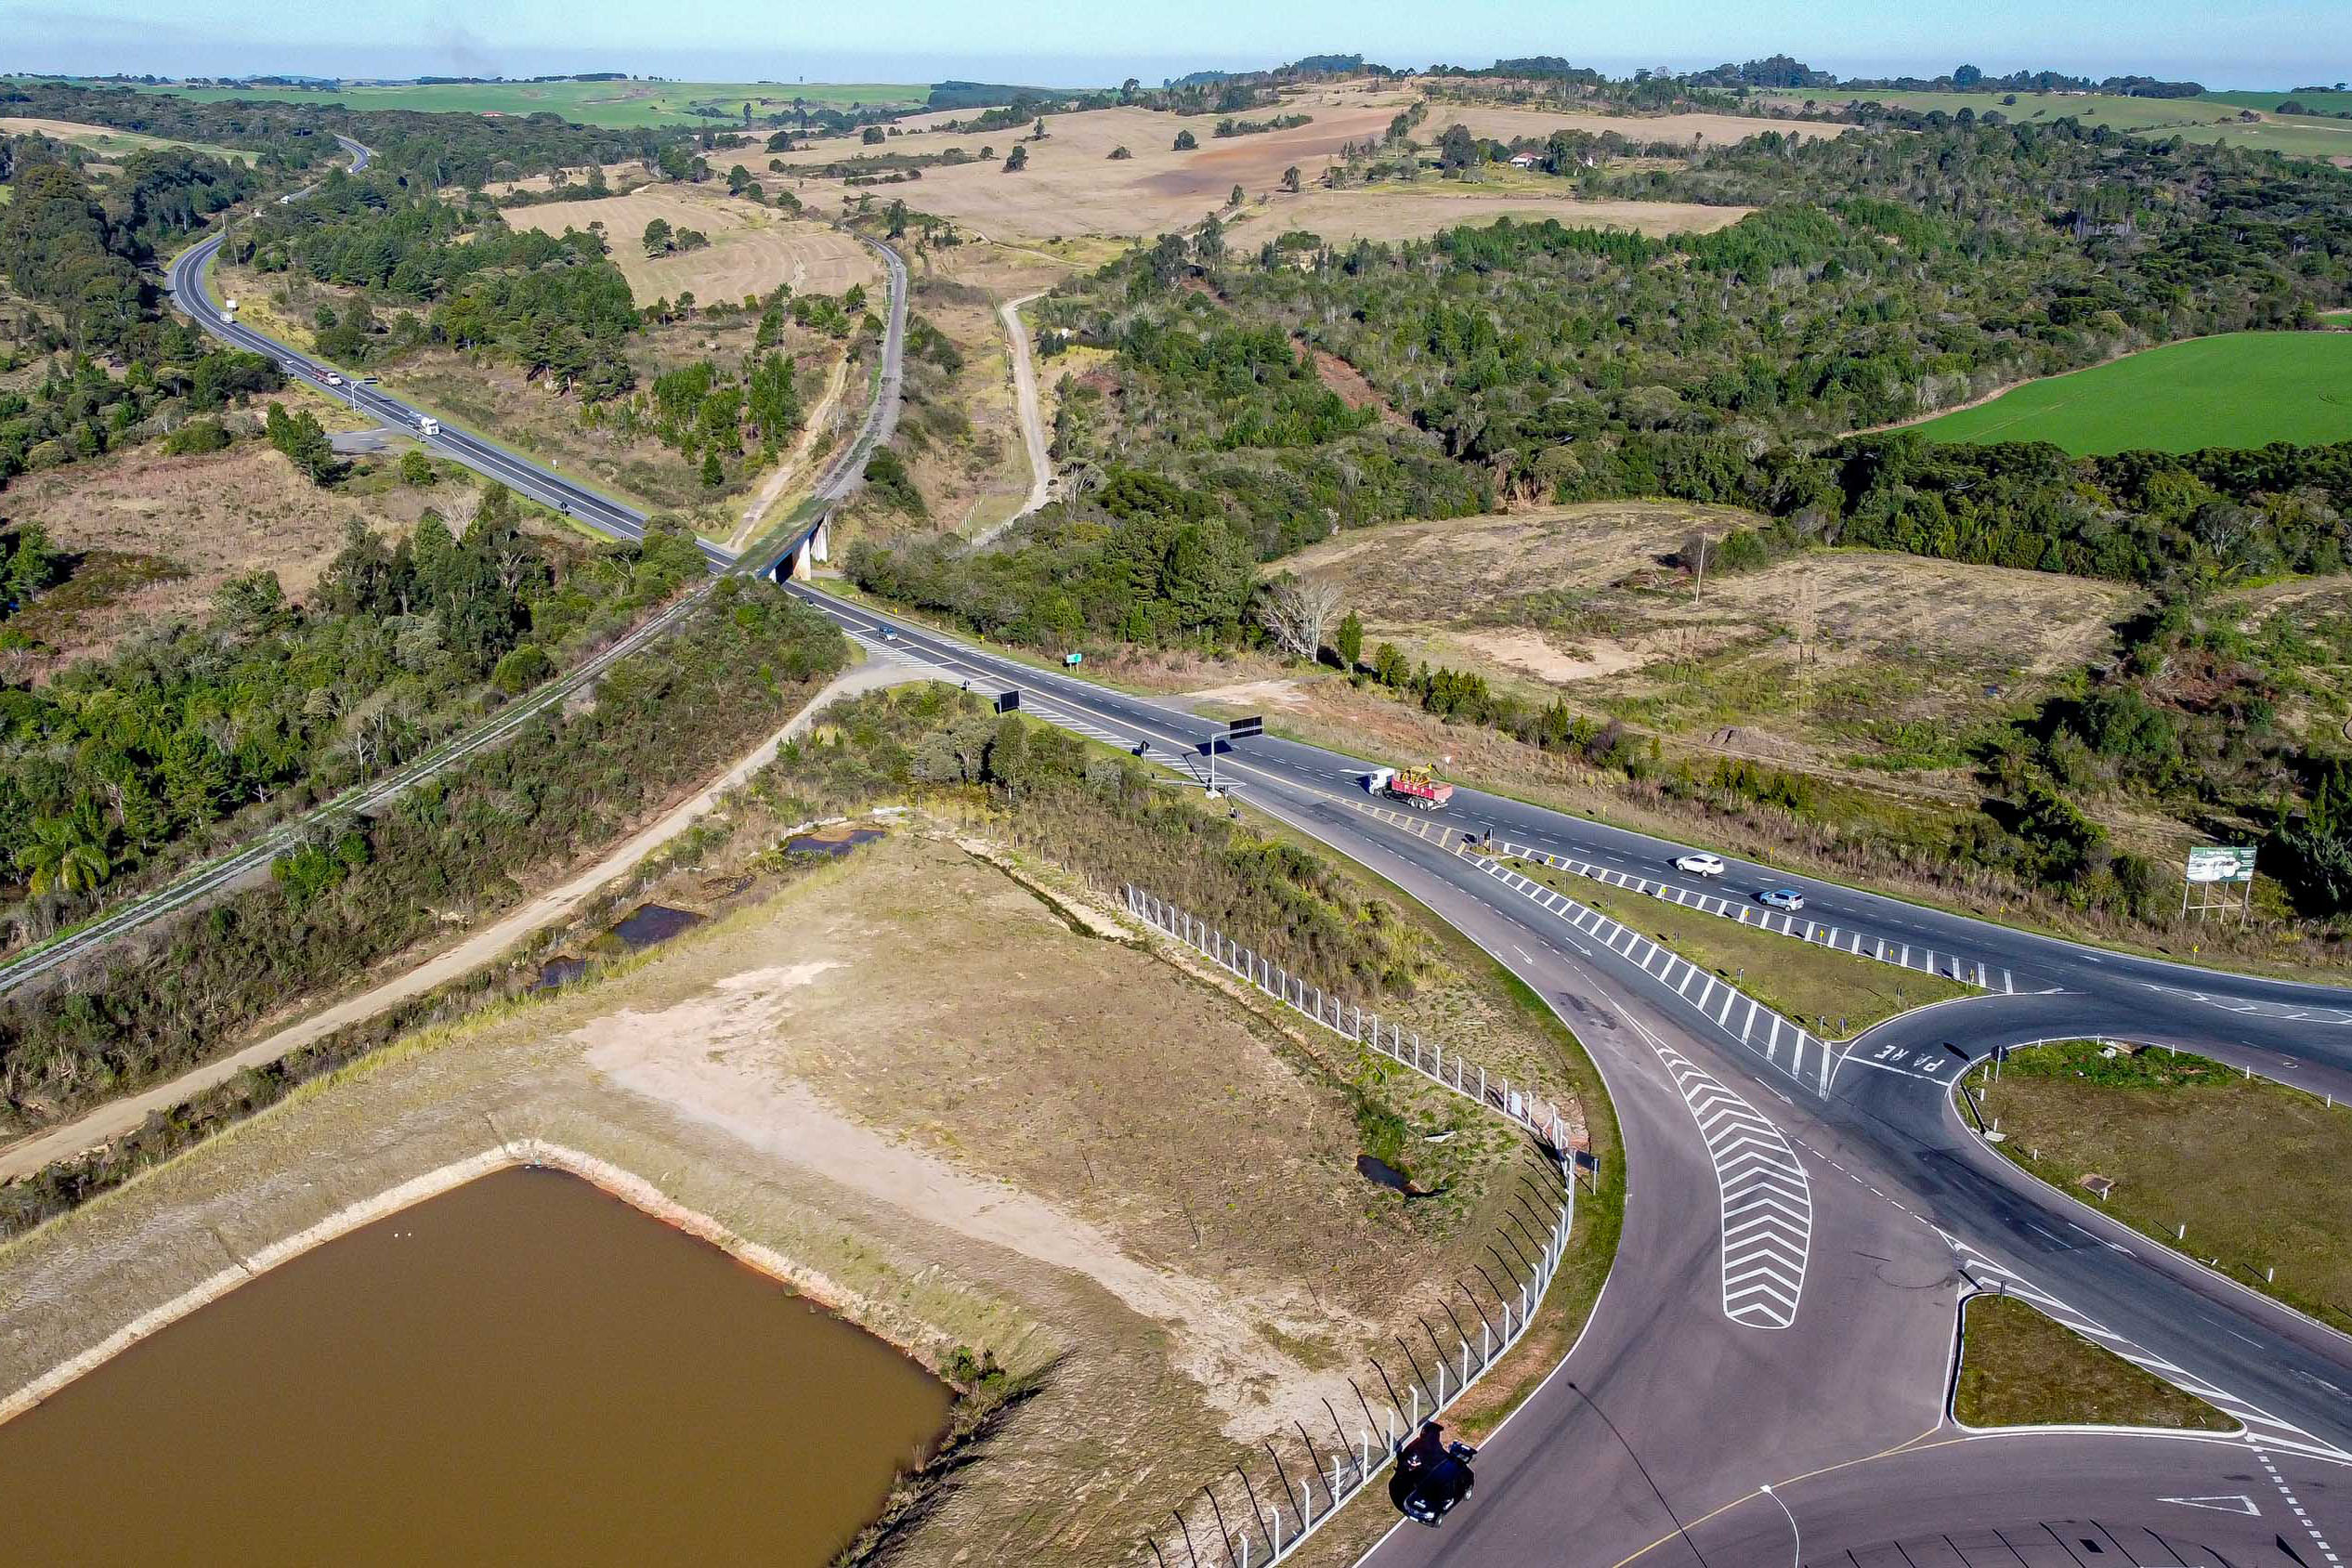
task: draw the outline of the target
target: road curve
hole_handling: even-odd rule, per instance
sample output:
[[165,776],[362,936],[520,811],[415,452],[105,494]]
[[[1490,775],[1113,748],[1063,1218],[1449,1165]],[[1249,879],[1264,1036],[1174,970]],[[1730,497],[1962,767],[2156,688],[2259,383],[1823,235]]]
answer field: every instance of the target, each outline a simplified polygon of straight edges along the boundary
[[[2322,1525],[2352,1536],[2339,1456],[2352,1447],[2352,1350],[2210,1278],[2080,1231],[2060,1201],[1976,1159],[1947,1119],[1947,1086],[1977,1029],[2110,1033],[2228,1049],[2332,1081],[2352,1072],[2352,997],[2334,987],[2241,976],[2094,947],[1734,860],[1723,883],[1736,895],[1785,885],[1804,893],[1812,917],[1871,944],[1922,947],[2007,974],[2003,995],[1915,1013],[1841,1052],[1825,1088],[1794,1081],[1692,1023],[1683,996],[1623,951],[1585,945],[1554,913],[1509,894],[1466,857],[1364,815],[1363,760],[1270,737],[1244,742],[1218,766],[1252,802],[1379,870],[1480,943],[1579,1030],[1601,1067],[1627,1133],[1628,1241],[1583,1342],[1492,1444],[1475,1508],[1441,1532],[1403,1531],[1377,1555],[1386,1562],[1905,1561],[1914,1527],[2030,1529],[2112,1516],[2120,1561],[2332,1561],[2313,1542]],[[1952,1307],[1990,1260],[2110,1330],[2119,1342],[2251,1412],[2250,1437],[2225,1444],[2173,1440],[2159,1462],[2124,1448],[2159,1440],[2089,1434],[1967,1442],[1943,1418],[1940,1385],[1922,1368],[1947,1360]],[[1677,1078],[1677,1058],[1740,1091],[1797,1152],[1815,1196],[1814,1248],[1789,1326],[1757,1329],[1726,1318],[1718,1286],[1718,1186]],[[792,590],[885,654],[987,688],[1018,686],[1026,708],[1086,735],[1194,758],[1222,728],[1179,708],[1040,670],[797,583]],[[1683,845],[1465,789],[1444,820],[1451,827],[1660,878]],[[477,437],[435,449],[626,538],[643,518]],[[2151,1483],[2246,1496],[2261,1531],[2204,1519]],[[204,320],[202,246],[175,267],[175,296]],[[886,426],[904,276],[894,267],[894,326],[870,431]],[[1768,1481],[1793,1509],[1782,1526],[1795,1538],[1810,1511],[1827,1538],[1780,1539],[1757,1487]],[[2056,1552],[2005,1546],[2019,1561],[2091,1561],[2055,1533]],[[1888,1460],[1861,1489],[1823,1483],[1875,1454]],[[230,322],[206,320],[223,337],[287,358],[287,351]],[[398,414],[406,405],[355,388],[356,406]],[[2163,1528],[2176,1508],[2214,1537]],[[1954,1545],[1938,1561],[1994,1561]]]
[[[161,889],[113,907],[81,928],[0,962],[0,996],[91,953],[146,924],[214,895],[263,869],[316,826],[351,812],[370,810],[417,783],[509,737],[530,718],[601,676],[613,663],[670,632],[688,612],[699,595],[669,608],[592,658],[403,767],[346,791],[335,799],[184,872]],[[213,337],[234,347],[269,357],[292,378],[384,423],[406,428],[429,449],[616,539],[641,539],[645,515],[446,421],[432,438],[418,431],[422,411],[236,321],[211,296],[208,273],[227,230],[181,252],[167,270],[167,291],[174,305]],[[867,239],[886,265],[889,302],[876,385],[857,435],[834,460],[812,493],[828,506],[840,503],[861,483],[865,458],[895,431],[902,381],[908,278],[903,260],[891,246]],[[714,572],[761,567],[704,540],[700,553]],[[340,137],[356,171],[366,168],[370,150]],[[768,547],[779,556],[799,542],[796,534]],[[822,509],[805,526],[812,531],[826,515]],[[313,187],[280,198],[297,201]]]

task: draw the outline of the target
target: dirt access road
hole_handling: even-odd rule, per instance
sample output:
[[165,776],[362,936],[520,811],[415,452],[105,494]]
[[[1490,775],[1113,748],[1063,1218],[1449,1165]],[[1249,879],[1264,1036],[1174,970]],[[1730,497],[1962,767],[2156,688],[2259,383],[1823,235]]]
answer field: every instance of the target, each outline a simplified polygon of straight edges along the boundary
[[1051,477],[1047,441],[1043,428],[1034,359],[1026,332],[1019,315],[1020,307],[1042,296],[1042,291],[1003,303],[999,308],[1011,349],[1018,418],[1031,474],[1031,483],[1027,496],[1016,513],[973,541],[975,547],[987,544],[1022,518],[1043,507],[1048,498]]
[[0,1182],[19,1179],[134,1130],[152,1114],[166,1110],[248,1068],[258,1067],[489,963],[524,938],[567,919],[610,882],[713,809],[722,798],[774,759],[782,742],[804,730],[820,709],[841,697],[916,677],[904,663],[877,661],[852,668],[823,688],[779,730],[707,786],[571,878],[531,899],[506,916],[374,987],[320,1010],[240,1050],[145,1091],[107,1103],[72,1120],[0,1149]]

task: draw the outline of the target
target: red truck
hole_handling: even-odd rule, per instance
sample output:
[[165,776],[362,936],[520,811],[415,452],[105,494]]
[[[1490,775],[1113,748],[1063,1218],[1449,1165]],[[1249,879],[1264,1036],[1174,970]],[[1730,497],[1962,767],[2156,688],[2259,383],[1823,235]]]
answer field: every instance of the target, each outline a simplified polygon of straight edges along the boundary
[[1450,799],[1455,786],[1438,779],[1428,768],[1397,770],[1380,768],[1374,771],[1367,782],[1371,792],[1409,804],[1416,809],[1431,811],[1443,808]]

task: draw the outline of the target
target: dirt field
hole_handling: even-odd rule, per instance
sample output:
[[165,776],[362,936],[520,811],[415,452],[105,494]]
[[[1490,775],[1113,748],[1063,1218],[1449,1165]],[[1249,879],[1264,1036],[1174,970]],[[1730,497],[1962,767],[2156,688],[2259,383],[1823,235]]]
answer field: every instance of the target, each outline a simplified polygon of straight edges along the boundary
[[342,545],[347,523],[357,517],[380,531],[403,532],[429,504],[450,515],[471,515],[473,488],[446,482],[425,490],[397,488],[359,498],[318,490],[258,438],[247,437],[221,453],[168,457],[155,442],[113,458],[22,476],[0,498],[0,518],[42,524],[60,548],[85,556],[72,578],[10,623],[56,651],[12,677],[48,673],[72,658],[101,654],[124,636],[176,620],[201,618],[220,583],[234,575],[257,568],[273,569],[290,595],[302,595]]
[[1623,116],[1587,112],[1568,112],[1503,106],[1480,106],[1434,102],[1416,139],[1432,144],[1450,124],[1460,124],[1478,136],[1508,143],[1519,137],[1547,137],[1558,130],[1580,131],[1596,136],[1613,133],[1633,143],[1732,144],[1770,130],[1802,139],[1834,137],[1850,127],[1840,124],[1756,120],[1735,115],[1688,113],[1653,116]]
[[[1142,236],[1188,226],[1224,203],[1236,183],[1252,198],[1251,223],[1265,222],[1269,233],[1300,226],[1330,237],[1421,235],[1451,223],[1526,213],[1650,231],[1711,228],[1737,220],[1742,211],[1640,203],[1581,203],[1535,192],[1496,198],[1492,192],[1439,184],[1372,191],[1279,193],[1283,170],[1295,164],[1310,186],[1347,142],[1379,138],[1396,111],[1395,102],[1339,94],[1337,103],[1297,98],[1259,113],[1308,112],[1313,123],[1287,130],[1222,139],[1212,137],[1215,117],[1182,117],[1138,109],[1115,109],[1048,117],[1048,139],[1026,143],[1030,164],[1022,174],[1005,175],[1000,165],[1021,133],[914,133],[892,139],[882,150],[910,153],[995,150],[989,161],[924,169],[920,182],[871,189],[878,201],[900,195],[912,206],[956,219],[992,237]],[[782,156],[788,164],[822,164],[869,150],[831,143]],[[805,201],[821,201],[832,183],[804,179],[793,188]],[[1195,151],[1174,152],[1174,136],[1189,128],[1201,142]],[[1122,145],[1133,157],[1113,163],[1107,155]],[[931,115],[908,124],[953,119]]]
[[106,158],[120,159],[142,150],[159,148],[182,148],[227,160],[255,161],[253,152],[213,145],[152,137],[114,128],[71,122],[24,117],[0,117],[0,133],[21,136],[37,133]]
[[[1614,718],[1709,751],[1856,777],[1933,800],[1957,800],[1970,727],[2011,712],[2043,685],[2104,655],[2116,623],[2141,601],[2129,588],[2065,577],[1865,552],[1810,551],[1753,572],[1711,577],[1696,601],[1689,573],[1666,563],[1703,531],[1712,537],[1754,519],[1730,509],[1611,502],[1388,529],[1337,538],[1286,560],[1287,568],[1337,581],[1365,619],[1368,647],[1391,640],[1413,660],[1475,671],[1540,704],[1559,697],[1582,714]],[[1318,707],[1342,698],[1311,681],[1306,700]]]
[[[815,222],[791,219],[751,203],[695,189],[663,184],[601,200],[555,203],[512,209],[505,214],[511,225],[555,234],[602,222],[612,258],[629,281],[634,297],[641,306],[690,290],[702,302],[740,299],[787,283],[797,293],[840,294],[856,282],[874,287],[881,282],[881,268],[871,252],[850,237]],[[657,218],[707,234],[712,243],[705,249],[648,258],[640,241],[647,224]]]
[[1710,232],[1738,222],[1754,209],[1663,202],[1585,201],[1565,193],[1490,193],[1471,186],[1432,179],[1409,187],[1387,185],[1336,190],[1311,189],[1296,196],[1276,195],[1263,205],[1247,208],[1248,222],[1234,231],[1235,239],[1248,245],[1285,230],[1303,229],[1331,242],[1421,238],[1462,224],[1488,224],[1504,216],[1523,223],[1554,219],[1568,227],[1631,230],[1653,236],[1680,232]]
[[576,1150],[779,1259],[794,1281],[934,1363],[955,1343],[988,1348],[1017,1369],[1054,1364],[1052,1377],[924,1529],[921,1561],[1098,1561],[1294,1409],[1320,1414],[1320,1393],[1398,1312],[1399,1287],[1445,1278],[1453,1242],[1430,1237],[1399,1200],[1354,1173],[1355,1130],[1344,1101],[1263,1023],[1133,947],[1084,934],[1013,881],[946,844],[900,834],[604,982],[570,987],[383,1054],[0,1253],[0,1387],[14,1388],[223,1268],[402,1183],[525,1137]]

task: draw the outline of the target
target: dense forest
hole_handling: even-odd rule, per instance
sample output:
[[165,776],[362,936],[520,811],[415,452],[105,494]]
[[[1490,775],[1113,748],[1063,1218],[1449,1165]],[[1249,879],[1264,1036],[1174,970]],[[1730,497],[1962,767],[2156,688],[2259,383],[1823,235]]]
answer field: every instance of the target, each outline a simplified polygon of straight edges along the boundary
[[0,137],[0,177],[7,177],[11,199],[0,206],[0,273],[16,293],[55,314],[63,344],[85,351],[115,351],[154,362],[159,357],[155,285],[148,275],[160,251],[204,229],[209,219],[260,189],[259,176],[245,164],[167,148],[130,155],[100,198],[72,158],[57,156],[59,145],[40,137]]
[[611,545],[585,556],[562,557],[518,529],[512,497],[492,488],[461,536],[432,511],[394,548],[358,525],[307,602],[291,601],[268,571],[230,581],[201,624],[163,627],[101,661],[83,661],[38,689],[0,688],[0,858],[33,896],[83,905],[100,885],[207,843],[217,826],[258,805],[273,814],[329,796],[352,782],[420,755],[458,725],[547,678],[561,663],[617,634],[646,609],[704,576],[691,536],[657,527],[641,545]]

